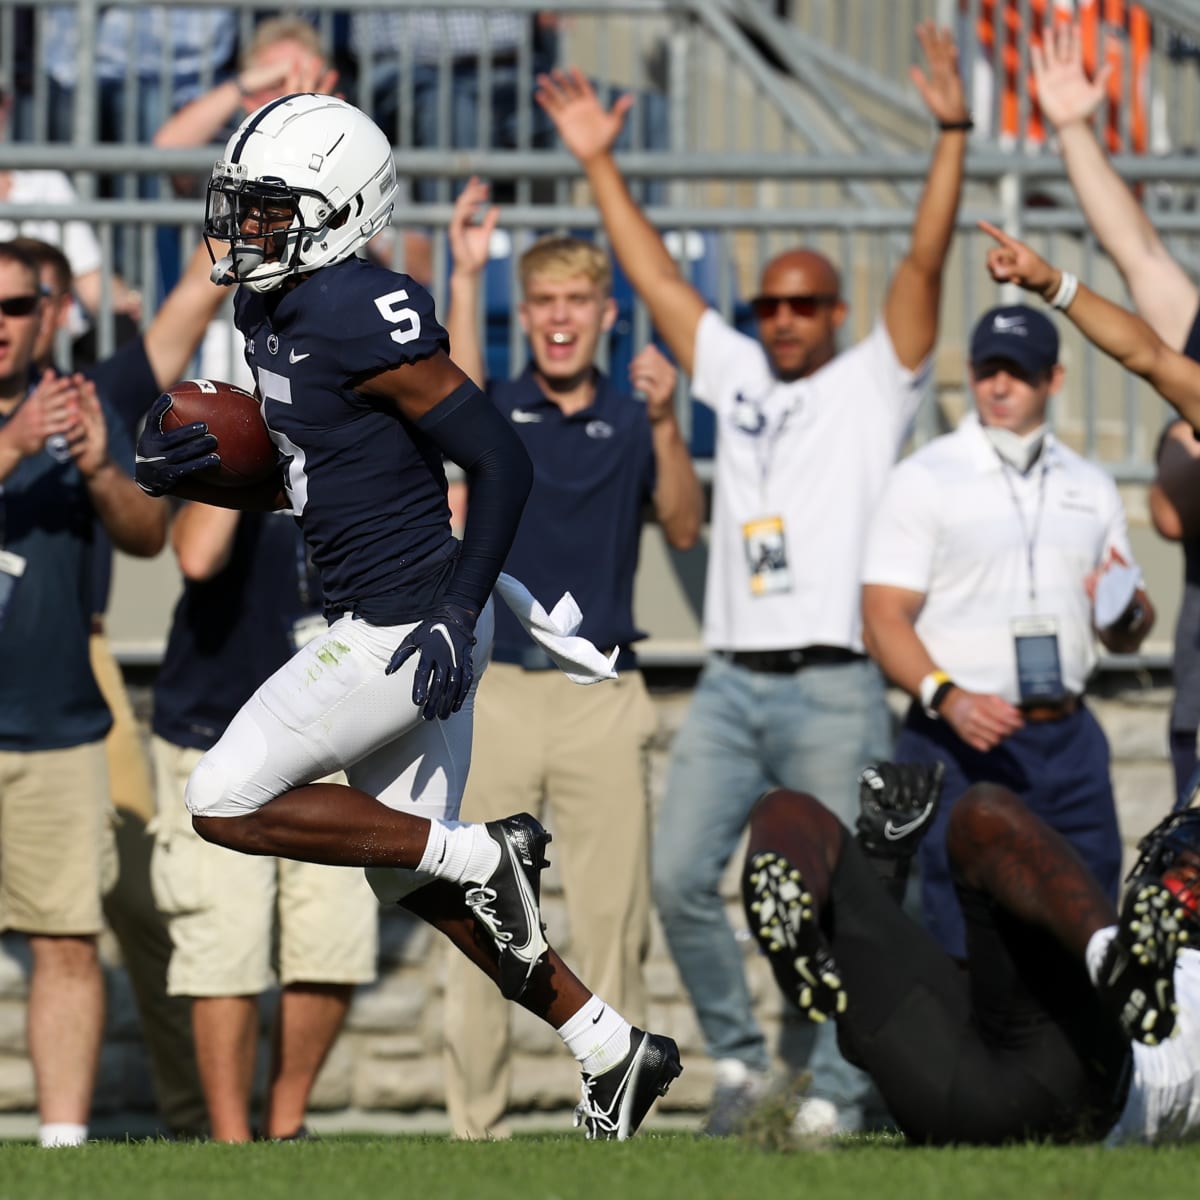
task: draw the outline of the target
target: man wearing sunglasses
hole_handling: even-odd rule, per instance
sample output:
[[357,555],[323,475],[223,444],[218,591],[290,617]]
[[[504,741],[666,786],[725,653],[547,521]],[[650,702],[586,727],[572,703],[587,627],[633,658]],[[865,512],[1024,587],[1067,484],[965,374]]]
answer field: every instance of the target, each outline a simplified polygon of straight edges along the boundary
[[[857,770],[889,749],[883,680],[863,652],[859,624],[859,567],[867,520],[920,402],[936,336],[942,271],[953,233],[970,124],[951,36],[929,24],[916,31],[928,66],[912,78],[940,128],[923,194],[916,208],[910,248],[894,270],[880,319],[865,340],[839,354],[836,340],[848,314],[836,266],[817,252],[801,248],[778,255],[765,266],[755,304],[760,340],[740,335],[685,281],[662,240],[633,200],[611,152],[633,98],[622,97],[607,111],[578,70],[540,77],[538,99],[587,175],[613,250],[700,399],[715,409],[718,431],[703,637],[710,652],[684,726],[676,739],[653,855],[653,891],[672,954],[692,998],[715,1068],[716,1085],[705,1127],[710,1134],[731,1134],[765,1092],[769,1054],[743,974],[742,952],[724,911],[718,885],[755,801],[770,787],[785,786],[820,795],[846,822],[853,819]],[[820,1036],[810,1064],[815,1080],[807,1117],[828,1130],[859,1127],[865,1079],[841,1062],[831,1033]]]
[[923,909],[929,929],[951,956],[966,958],[964,916],[955,893],[946,833],[955,805],[972,783],[1001,783],[1072,844],[1112,900],[1116,900],[1122,854],[1104,732],[1081,698],[1096,660],[1095,635],[1113,653],[1133,653],[1150,630],[1154,614],[1133,561],[1120,497],[1111,476],[1062,445],[1046,428],[1047,406],[1063,381],[1057,329],[1045,315],[1023,305],[993,308],[978,321],[970,341],[970,381],[977,412],[967,415],[954,433],[935,439],[894,468],[872,522],[864,563],[863,612],[866,646],[888,676],[914,698],[896,746],[897,759],[946,765],[941,808],[921,846]]
[[101,895],[114,883],[115,867],[104,744],[111,718],[89,665],[93,520],[97,517],[115,546],[133,555],[150,556],[162,549],[166,509],[133,484],[133,440],[83,376],[37,371],[34,355],[46,308],[34,259],[10,243],[0,243],[0,664],[0,926],[28,935],[32,961],[27,1042],[35,1071],[42,1145],[77,1144],[85,1139],[103,1025],[104,993],[96,942],[101,926]]

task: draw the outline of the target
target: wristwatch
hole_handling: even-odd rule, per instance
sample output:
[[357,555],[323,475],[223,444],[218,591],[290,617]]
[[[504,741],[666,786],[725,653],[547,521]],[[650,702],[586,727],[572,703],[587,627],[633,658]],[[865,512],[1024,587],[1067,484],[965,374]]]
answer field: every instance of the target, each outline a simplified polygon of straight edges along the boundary
[[944,701],[948,692],[954,685],[952,680],[946,672],[936,668],[924,676],[919,685],[919,698],[926,715],[935,720],[939,718],[939,707]]

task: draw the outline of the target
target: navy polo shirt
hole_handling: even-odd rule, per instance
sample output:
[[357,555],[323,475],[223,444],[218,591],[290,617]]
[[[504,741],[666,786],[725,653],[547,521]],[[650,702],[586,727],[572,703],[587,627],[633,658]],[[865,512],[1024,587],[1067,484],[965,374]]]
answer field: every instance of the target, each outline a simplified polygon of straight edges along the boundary
[[[646,406],[616,388],[607,376],[597,372],[595,401],[588,409],[567,416],[543,394],[529,367],[516,379],[490,384],[487,392],[523,442],[534,466],[533,486],[504,569],[525,584],[547,610],[569,589],[584,612],[580,634],[601,648],[626,647],[645,636],[633,621],[633,592],[644,506],[651,499],[655,483],[655,460]],[[494,656],[498,661],[521,662],[532,646],[528,636],[504,604],[497,607]]]
[[[58,463],[45,451],[24,458],[0,486],[0,545],[26,559],[26,570],[17,585],[0,630],[0,749],[23,751],[61,749],[103,739],[112,721],[91,671],[88,644],[93,606],[93,574],[96,519],[86,485],[74,463]],[[108,431],[110,457],[129,474],[133,471],[133,445],[121,422],[102,400]]]
[[205,581],[187,581],[177,604],[155,689],[152,725],[155,734],[176,745],[207,751],[219,738],[228,723],[259,685],[286,661],[293,652],[290,636],[293,623],[299,616],[322,611],[320,580],[312,569],[298,525],[289,514],[242,513],[238,523],[229,562],[222,571]]
[[[95,384],[98,396],[117,417],[132,441],[135,437],[138,422],[160,393],[154,373],[145,351],[144,338],[138,335],[118,348],[113,354],[101,361],[82,368],[81,373]],[[107,609],[111,587],[112,569],[112,544],[101,524],[97,519],[93,571],[93,614],[103,614]]]

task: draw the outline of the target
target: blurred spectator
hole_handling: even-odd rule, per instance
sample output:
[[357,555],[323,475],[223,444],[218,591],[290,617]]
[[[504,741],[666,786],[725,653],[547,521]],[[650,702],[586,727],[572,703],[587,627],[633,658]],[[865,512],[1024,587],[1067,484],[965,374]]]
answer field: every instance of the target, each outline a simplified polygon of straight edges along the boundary
[[[309,21],[295,14],[266,19],[257,26],[253,39],[242,55],[236,76],[206,91],[169,118],[154,135],[154,145],[165,148],[194,147],[214,144],[214,155],[223,153],[225,143],[245,117],[272,100],[298,91],[332,94],[339,77],[326,58],[317,31]],[[201,374],[253,389],[256,384],[240,350],[241,338],[233,330],[231,317],[214,323],[206,335],[202,356]],[[407,273],[425,283],[431,278],[429,241],[420,234],[408,233],[403,239]],[[185,195],[202,194],[205,181],[194,176],[175,176],[172,182],[178,192]],[[391,261],[393,240],[386,229],[369,248],[377,259]]]
[[[95,314],[100,308],[102,285],[101,273],[102,261],[101,247],[92,226],[81,220],[63,220],[48,216],[23,218],[19,222],[0,218],[0,240],[9,240],[20,235],[36,238],[62,248],[70,264],[72,275],[71,290],[89,314]],[[51,213],[56,206],[77,203],[78,196],[66,173],[55,170],[0,170],[0,204],[44,206]],[[119,275],[109,274],[113,312],[129,315],[135,322],[141,317],[141,296],[127,285]],[[4,136],[12,109],[12,100],[7,88],[0,82],[0,141]],[[77,320],[72,327],[79,333],[83,323]]]
[[[120,944],[123,961],[130,976],[155,1077],[155,1090],[166,1126],[176,1135],[200,1133],[206,1125],[206,1115],[192,1048],[189,1006],[166,995],[166,976],[171,947],[166,928],[152,901],[149,870],[152,840],[145,832],[155,810],[146,755],[120,672],[103,630],[112,573],[112,547],[102,525],[97,524],[93,540],[91,664],[114,721],[105,743],[112,802],[119,815],[116,836],[120,874],[115,888],[105,897],[104,913]],[[209,254],[202,244],[197,247],[186,273],[147,328],[109,358],[84,369],[133,439],[138,420],[156,397],[183,374],[223,293],[209,281]],[[54,366],[56,333],[67,326],[71,278],[69,265],[59,248],[33,239],[15,240],[37,263],[47,309],[33,355],[39,368]]]
[[[84,120],[84,143],[94,136],[105,142],[147,143],[168,115],[194,98],[220,74],[233,57],[237,30],[234,10],[226,7],[152,4],[140,7],[108,6],[99,7],[94,47],[82,49],[93,52],[99,104],[94,107],[89,96],[81,98],[79,116]],[[75,5],[48,5],[38,26],[40,62],[50,82],[50,140],[72,141],[75,95],[81,46],[78,13]]]
[[[1200,293],[1187,272],[1172,257],[1137,199],[1109,162],[1093,128],[1093,117],[1108,93],[1111,65],[1090,77],[1085,67],[1083,30],[1068,23],[1031,55],[1043,113],[1054,127],[1068,176],[1091,230],[1121,272],[1137,312],[1170,347],[1200,362]],[[1169,743],[1178,799],[1183,800],[1197,767],[1197,731],[1200,721],[1200,452],[1194,431],[1186,422],[1174,420],[1163,434],[1156,454],[1157,474],[1149,495],[1150,514],[1160,535],[1181,542],[1184,559],[1184,590],[1174,635],[1173,676],[1175,695],[1169,722]]]
[[171,995],[190,997],[196,1049],[214,1139],[239,1143],[252,1139],[250,1108],[259,1027],[258,996],[271,986],[271,950],[277,929],[280,997],[261,1135],[282,1140],[303,1136],[308,1099],[316,1076],[344,1021],[355,985],[375,978],[378,904],[361,870],[242,854],[200,839],[183,800],[189,774],[254,690],[310,637],[323,631],[320,581],[308,561],[299,527],[287,514],[244,513],[192,503],[177,511],[170,537],[185,580],[154,692],[153,747],[159,802],[153,865],[154,890],[175,944],[168,975]]
[[[675,368],[651,345],[633,360],[628,391],[594,367],[598,346],[616,318],[608,257],[592,242],[553,234],[536,242],[522,257],[520,318],[529,342],[530,364],[515,380],[487,382],[477,318],[481,287],[496,210],[472,224],[487,199],[486,186],[472,179],[456,203],[450,230],[453,266],[447,328],[455,362],[487,392],[524,443],[534,466],[534,483],[505,566],[546,603],[568,590],[585,613],[580,633],[598,646],[618,651],[618,680],[595,687],[580,688],[558,671],[507,610],[497,612],[491,664],[477,687],[472,768],[463,801],[462,820],[489,821],[517,808],[552,814],[573,946],[584,975],[636,1025],[645,1024],[646,997],[641,968],[649,937],[649,812],[644,751],[657,723],[634,653],[633,587],[645,504],[652,504],[668,543],[681,550],[695,544],[703,516],[703,495],[674,414]],[[447,1104],[455,1135],[475,1139],[501,1136],[510,1091],[511,1053],[506,1002],[488,978],[459,954],[448,960],[445,1057]]]
[[163,546],[166,506],[145,495],[132,481],[133,442],[87,379],[45,372],[34,382],[33,355],[45,309],[35,261],[8,243],[0,245],[0,524],[4,549],[0,561],[0,824],[0,923],[28,935],[33,963],[29,994],[28,1045],[35,1072],[42,1145],[79,1144],[86,1136],[104,1017],[104,990],[96,944],[101,925],[101,896],[114,882],[116,868],[103,740],[112,722],[89,664],[93,520],[98,518],[116,546],[133,555],[153,555]]
[[861,572],[865,644],[890,679],[914,697],[894,752],[899,762],[946,764],[941,808],[920,849],[924,918],[931,932],[951,956],[966,959],[965,924],[952,879],[946,832],[955,805],[973,783],[1003,784],[1070,842],[1114,902],[1119,887],[1122,854],[1106,736],[1082,696],[1097,659],[1096,637],[1113,653],[1135,652],[1153,624],[1154,612],[1133,561],[1120,496],[1110,475],[1061,444],[1047,427],[1047,406],[1064,381],[1056,327],[1044,314],[1021,304],[991,309],[976,323],[968,350],[974,407],[955,432],[933,440],[893,469],[873,518]]
[[[487,11],[434,6],[428,11],[355,13],[350,24],[350,47],[358,66],[358,85],[363,104],[395,144],[448,149],[527,149],[549,145],[550,124],[533,101],[536,76],[555,65],[557,49],[557,16],[550,12],[532,14],[500,8]],[[440,198],[434,180],[422,179],[416,182],[415,197],[423,202]],[[400,112],[408,113],[412,130],[399,127]]]
[[[693,393],[714,409],[719,427],[704,622],[708,658],[675,743],[654,845],[654,895],[670,948],[695,1008],[716,1071],[706,1130],[715,1136],[734,1133],[766,1091],[769,1054],[746,984],[740,946],[725,914],[719,883],[756,799],[771,787],[786,786],[818,795],[848,821],[858,802],[852,782],[863,762],[886,753],[889,729],[882,677],[863,652],[857,604],[861,553],[867,521],[920,402],[937,332],[942,273],[954,230],[969,124],[952,38],[927,24],[918,29],[929,72],[913,69],[923,100],[941,128],[907,251],[894,268],[881,314],[869,336],[841,354],[836,339],[848,312],[836,266],[818,252],[797,247],[767,263],[755,302],[760,341],[737,333],[691,286],[630,193],[611,152],[633,99],[626,95],[606,110],[580,71],[543,77],[538,99],[554,120],[563,143],[582,163],[614,252],[679,364],[693,376]],[[806,1101],[815,1129],[855,1129],[862,1121],[866,1078],[840,1060],[833,1032],[821,1030],[812,1053],[813,1095]]]

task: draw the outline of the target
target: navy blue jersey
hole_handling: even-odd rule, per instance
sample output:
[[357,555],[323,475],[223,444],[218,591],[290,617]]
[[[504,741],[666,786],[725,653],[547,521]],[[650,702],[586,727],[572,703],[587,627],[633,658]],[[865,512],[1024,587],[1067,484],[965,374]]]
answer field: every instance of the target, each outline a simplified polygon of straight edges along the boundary
[[442,592],[458,547],[451,534],[446,481],[440,449],[391,404],[355,392],[356,384],[383,371],[420,360],[448,347],[447,335],[435,318],[432,297],[408,276],[353,258],[316,272],[287,293],[259,294],[240,288],[235,307],[236,325],[246,338],[246,358],[257,379],[266,421],[285,465],[287,491],[324,586],[327,613],[354,612],[379,625],[420,620]]
[[[652,438],[645,406],[617,388],[607,376],[597,372],[595,398],[587,409],[568,415],[544,396],[529,367],[515,380],[489,383],[488,395],[515,429],[534,464],[534,482],[514,541],[505,562],[505,570],[522,581],[545,607],[553,605],[564,590],[570,590],[584,612],[580,633],[602,648],[625,646],[645,636],[633,623],[633,595],[644,507],[652,497],[656,476]],[[512,615],[503,605],[497,609],[494,656],[500,661],[526,661],[531,642]]]

